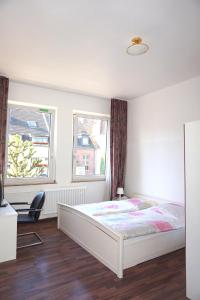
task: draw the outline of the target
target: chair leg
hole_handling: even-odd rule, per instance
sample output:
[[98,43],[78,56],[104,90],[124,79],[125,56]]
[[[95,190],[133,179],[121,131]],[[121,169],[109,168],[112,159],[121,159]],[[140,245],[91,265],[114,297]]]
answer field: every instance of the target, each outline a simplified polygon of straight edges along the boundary
[[20,237],[20,236],[35,235],[39,241],[40,242],[37,242],[29,244],[22,246],[17,246],[17,249],[26,248],[26,247],[30,247],[38,245],[43,244],[43,242],[40,236],[35,232],[30,232],[28,233],[19,234],[16,236]]

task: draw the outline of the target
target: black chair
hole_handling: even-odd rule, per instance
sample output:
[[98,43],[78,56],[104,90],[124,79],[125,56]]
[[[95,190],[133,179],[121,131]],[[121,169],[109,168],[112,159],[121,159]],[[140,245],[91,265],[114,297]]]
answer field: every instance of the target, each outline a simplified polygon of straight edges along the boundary
[[[45,198],[45,192],[39,192],[34,198],[30,206],[30,208],[16,209],[15,209],[18,214],[17,221],[18,224],[22,224],[29,223],[27,224],[33,223],[37,223],[44,204]],[[43,242],[40,236],[35,232],[29,232],[27,233],[19,234],[17,235],[18,237],[30,235],[35,235],[39,241],[34,243],[28,244],[23,246],[19,246],[17,247],[18,249],[28,247],[39,245],[43,243]],[[11,205],[28,205],[28,202],[12,202]],[[24,214],[24,213],[24,212],[28,212],[28,214]],[[21,213],[19,212],[23,213],[23,214],[19,214]]]

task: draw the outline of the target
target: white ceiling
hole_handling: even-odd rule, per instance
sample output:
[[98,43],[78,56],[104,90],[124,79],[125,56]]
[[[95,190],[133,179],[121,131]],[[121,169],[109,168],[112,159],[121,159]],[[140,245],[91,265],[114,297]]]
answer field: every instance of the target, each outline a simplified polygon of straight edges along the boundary
[[[200,0],[77,0],[0,0],[0,71],[13,79],[34,82],[68,90],[107,97],[116,97],[124,99],[129,99],[182,81],[200,74]],[[129,44],[131,38],[136,35],[140,35],[150,46],[149,52],[141,56],[131,57],[126,54],[126,48]]]

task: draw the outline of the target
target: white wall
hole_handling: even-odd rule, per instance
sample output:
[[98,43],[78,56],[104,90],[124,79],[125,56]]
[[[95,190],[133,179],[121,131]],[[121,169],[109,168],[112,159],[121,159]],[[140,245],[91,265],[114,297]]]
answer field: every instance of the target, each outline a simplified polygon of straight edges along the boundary
[[184,135],[183,124],[186,122],[200,119],[200,76],[159,91],[129,101],[128,112],[128,148],[127,159],[126,188],[127,194],[138,193],[161,198],[184,202]]
[[[59,186],[67,186],[71,185],[72,171],[72,114],[73,110],[78,110],[103,114],[110,114],[110,101],[106,99],[65,92],[52,89],[14,82],[11,81],[9,89],[9,100],[15,101],[35,104],[43,106],[52,106],[57,108],[57,130],[56,143],[57,147],[56,152],[56,181]],[[82,183],[80,184],[88,187],[87,193],[88,202],[100,201],[104,201],[105,182],[98,182]],[[7,187],[6,192],[31,189],[41,190],[41,186],[36,186],[34,187]]]

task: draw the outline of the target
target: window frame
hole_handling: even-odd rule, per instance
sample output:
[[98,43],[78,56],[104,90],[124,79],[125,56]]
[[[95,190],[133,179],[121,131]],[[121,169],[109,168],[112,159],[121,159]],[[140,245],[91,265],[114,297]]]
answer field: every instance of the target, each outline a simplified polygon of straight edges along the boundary
[[[5,186],[28,185],[45,184],[54,183],[56,182],[55,177],[55,139],[54,141],[55,133],[55,132],[56,109],[41,105],[41,106],[28,103],[19,103],[12,101],[8,101],[7,116],[6,140],[5,164],[5,168],[6,172],[5,177],[4,183],[5,181]],[[48,113],[52,114],[51,115],[51,123],[50,132],[49,139],[50,137],[49,158],[49,163],[48,170],[49,174],[48,178],[37,177],[31,178],[32,177],[22,178],[7,178],[8,155],[9,123],[10,110],[14,107],[25,108],[26,108],[30,111],[39,111],[42,113],[40,109],[48,110]]]
[[[91,113],[87,112],[83,113],[85,112],[74,111],[73,114],[72,118],[73,122],[72,131],[72,173],[72,182],[76,183],[79,182],[89,182],[100,181],[104,181],[106,180],[107,168],[107,160],[108,142],[108,133],[110,117],[108,115]],[[74,172],[73,160],[74,146],[74,139],[75,121],[74,123],[75,118],[77,118],[80,117],[91,119],[99,119],[107,122],[106,137],[106,144],[105,163],[105,175],[89,175],[91,176],[85,175],[75,175]]]

